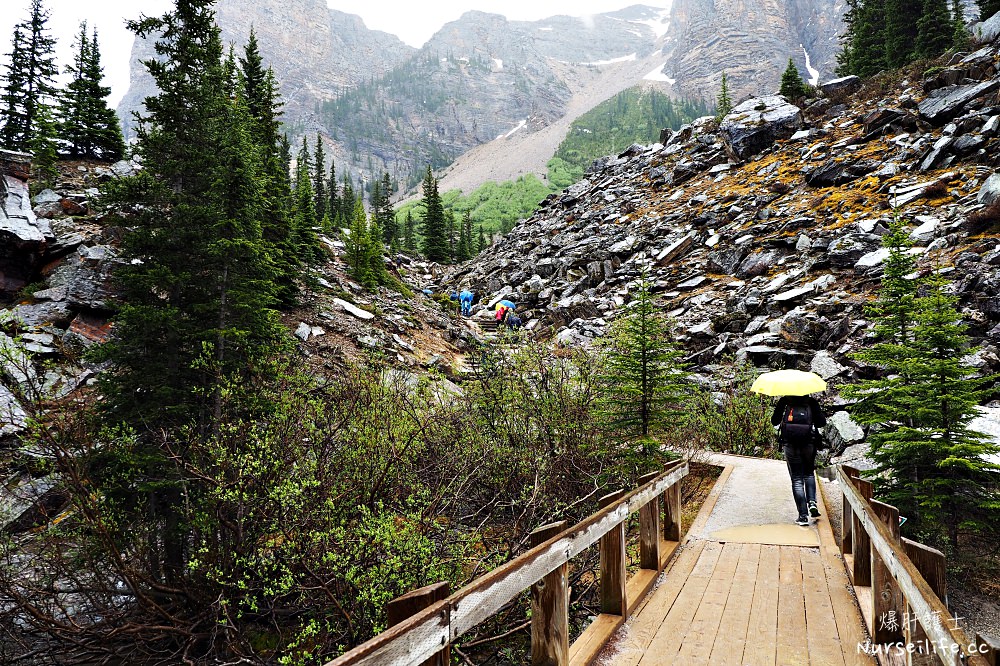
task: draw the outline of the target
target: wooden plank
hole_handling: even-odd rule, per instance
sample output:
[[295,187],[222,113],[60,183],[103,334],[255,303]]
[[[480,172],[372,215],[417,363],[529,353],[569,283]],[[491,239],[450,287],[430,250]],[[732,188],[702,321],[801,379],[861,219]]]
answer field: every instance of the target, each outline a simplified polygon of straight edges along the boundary
[[977,639],[976,643],[979,651],[983,656],[988,666],[1000,666],[1000,640],[979,634],[977,634]]
[[650,642],[645,653],[637,663],[641,666],[648,666],[677,663],[675,658],[686,637],[692,621],[713,575],[724,546],[716,542],[707,542],[699,558],[662,623]]
[[[938,647],[938,652],[946,666],[961,666],[963,662],[971,666],[986,666],[986,660],[977,653],[973,654],[969,649],[971,641],[964,631],[946,620],[950,617],[948,609],[933,591],[899,546],[894,543],[893,536],[875,515],[865,499],[853,485],[845,485],[845,491],[862,527],[870,537],[873,546],[900,587],[908,604],[912,607],[932,642]],[[838,477],[843,478],[842,472],[838,472]]]
[[483,576],[440,602],[335,659],[326,666],[368,666],[391,663],[395,666],[417,666],[449,643],[494,614],[523,591],[528,589],[538,580],[598,541],[607,532],[627,519],[630,514],[688,474],[690,468],[685,461],[660,475],[656,481],[639,488],[548,541]]
[[[743,549],[743,544],[735,543],[725,543],[723,549],[714,571],[679,651],[675,663],[689,664],[701,661],[712,652],[729,596],[734,587],[734,579]],[[745,580],[741,583],[752,585]]]
[[593,663],[608,641],[625,622],[625,618],[619,615],[612,615],[602,614],[597,616],[570,648],[569,657],[569,666],[588,666]]
[[822,556],[819,550],[803,548],[800,552],[806,615],[806,634],[810,664],[817,666],[844,666],[845,662],[834,610]]
[[776,661],[779,666],[808,666],[809,660],[806,638],[806,618],[799,547],[781,546],[780,551],[777,628],[776,645]]
[[652,593],[641,605],[630,620],[629,632],[622,643],[615,666],[633,666],[638,663],[671,609],[692,571],[699,560],[707,541],[693,540],[684,545],[666,573],[663,584]]
[[756,638],[748,636],[752,602],[756,588],[761,550],[761,544],[742,544],[742,550],[733,580],[733,588],[730,592],[708,662],[720,666],[743,666],[742,656],[745,645]]
[[[569,625],[568,618],[569,586],[568,582],[569,564],[564,562],[531,587],[531,666],[569,666]],[[532,548],[541,544],[565,530],[567,524],[565,520],[539,527],[529,535],[529,543]]]
[[[392,627],[398,625],[431,606],[442,601],[448,597],[450,592],[450,582],[444,581],[422,587],[411,591],[386,603],[387,626]],[[421,666],[448,666],[450,662],[450,645],[445,644],[437,653],[429,657],[423,662]]]
[[[849,502],[846,497],[842,495],[842,520],[841,524],[842,528],[841,552],[844,554],[852,553],[852,533],[853,517]],[[843,465],[842,468],[847,478],[852,479],[860,478],[860,473],[858,469],[850,466]],[[829,511],[829,503],[827,503],[827,508]]]
[[663,535],[666,540],[671,541],[680,541],[682,534],[681,495],[681,487],[680,483],[676,483],[667,488],[663,495],[664,507]]
[[[877,552],[872,552],[873,621],[872,639],[875,644],[888,644],[904,641],[903,626],[907,611],[907,605],[897,584]],[[896,545],[900,545],[899,511],[896,507],[874,500],[869,501],[875,515],[881,520],[895,540]]]
[[947,602],[947,575],[945,555],[939,550],[903,537],[902,542],[903,549],[906,555],[914,565],[937,596],[943,601]]
[[[875,662],[874,658],[864,653],[860,648],[868,639],[858,605],[852,595],[845,561],[839,556],[836,542],[829,522],[820,520],[817,524],[821,544],[820,551],[822,555],[827,578],[828,588],[837,626],[837,630],[846,666],[873,666]],[[830,503],[825,496],[822,484],[818,484],[818,492],[828,512],[830,508]]]
[[779,576],[781,549],[779,546],[765,545],[761,547],[756,584],[750,610],[749,628],[753,635],[753,640],[748,640],[744,648],[742,660],[744,664],[752,664],[756,666],[774,666],[776,662],[776,638],[778,621],[779,585]]
[[[625,523],[621,522],[600,538],[600,609],[602,614],[610,614],[628,617],[626,586],[627,580],[625,543]],[[602,508],[618,501],[624,496],[625,490],[602,497],[599,504]]]

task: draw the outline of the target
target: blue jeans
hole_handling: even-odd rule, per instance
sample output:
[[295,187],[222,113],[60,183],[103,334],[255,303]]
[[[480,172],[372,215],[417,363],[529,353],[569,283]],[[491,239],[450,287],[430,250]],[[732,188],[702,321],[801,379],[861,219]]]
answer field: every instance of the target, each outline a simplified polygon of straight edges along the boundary
[[806,517],[808,512],[808,503],[816,501],[816,484],[814,475],[816,452],[815,446],[811,443],[794,445],[784,442],[783,449],[791,481],[794,500],[800,517]]

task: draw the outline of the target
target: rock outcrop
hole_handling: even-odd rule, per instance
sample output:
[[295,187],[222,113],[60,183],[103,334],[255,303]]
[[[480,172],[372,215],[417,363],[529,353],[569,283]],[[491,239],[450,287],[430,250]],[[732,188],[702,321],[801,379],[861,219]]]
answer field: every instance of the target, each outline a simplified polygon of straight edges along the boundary
[[0,149],[0,293],[16,291],[26,285],[47,247],[54,237],[47,221],[36,216],[31,207],[28,184],[28,175],[31,163],[30,155]]

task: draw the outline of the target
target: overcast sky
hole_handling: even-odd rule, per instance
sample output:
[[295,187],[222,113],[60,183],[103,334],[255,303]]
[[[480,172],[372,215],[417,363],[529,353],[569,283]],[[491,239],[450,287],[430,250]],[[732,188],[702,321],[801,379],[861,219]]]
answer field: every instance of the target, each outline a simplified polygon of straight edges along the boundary
[[[537,20],[560,14],[579,16],[616,10],[636,3],[657,7],[669,7],[669,0],[469,0],[461,2],[438,0],[419,2],[412,0],[327,0],[332,8],[361,16],[369,28],[396,34],[405,42],[416,47],[421,46],[444,24],[457,18],[466,11],[475,9],[501,14],[513,20]],[[88,21],[88,31],[97,26],[107,83],[112,86],[111,105],[116,105],[128,86],[128,59],[133,37],[124,27],[124,20],[138,17],[140,13],[157,16],[173,6],[172,0],[43,0],[43,7],[49,10],[51,31],[57,39],[57,63],[62,69],[71,57],[73,40],[82,20]],[[28,17],[30,0],[0,0],[3,5],[0,17],[0,62],[5,63],[11,50],[13,26]]]

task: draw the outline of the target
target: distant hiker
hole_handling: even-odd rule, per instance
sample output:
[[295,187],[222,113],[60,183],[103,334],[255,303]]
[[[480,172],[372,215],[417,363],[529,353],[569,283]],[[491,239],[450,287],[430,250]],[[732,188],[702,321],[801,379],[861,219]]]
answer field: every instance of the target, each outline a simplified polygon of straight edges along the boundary
[[798,513],[796,525],[809,525],[809,516],[816,518],[820,516],[816,500],[815,461],[817,451],[816,444],[819,435],[815,429],[826,425],[826,419],[818,402],[810,396],[782,396],[778,402],[772,414],[771,424],[778,427],[778,441],[782,446],[792,484],[792,491]]
[[504,306],[500,306],[502,307],[497,308],[495,318],[497,323],[499,324],[505,321],[505,317],[508,309]]
[[461,314],[468,317],[471,313],[471,309],[474,298],[474,294],[468,290],[464,290],[459,294],[459,298],[461,305]]
[[518,316],[512,314],[507,317],[507,326],[511,329],[516,329],[522,327],[522,319]]

